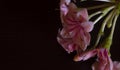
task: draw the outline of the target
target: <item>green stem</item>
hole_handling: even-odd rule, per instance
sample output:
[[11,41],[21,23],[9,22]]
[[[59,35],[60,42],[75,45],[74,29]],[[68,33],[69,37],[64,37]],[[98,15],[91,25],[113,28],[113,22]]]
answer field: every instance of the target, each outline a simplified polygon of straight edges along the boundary
[[91,10],[101,8],[107,7],[115,5],[114,3],[110,3],[108,4],[104,4],[96,6],[86,8],[89,10]]
[[90,15],[89,14],[89,19],[90,19],[95,16],[102,13],[102,11],[98,11],[94,13]]
[[117,21],[117,19],[119,15],[117,14],[114,19],[112,29],[109,37],[112,39],[113,37],[114,32],[116,23]]
[[94,22],[94,24],[95,24],[106,15],[101,14]]
[[109,7],[103,10],[101,15],[94,21],[94,25],[95,24],[101,19],[111,10],[116,6],[112,6],[110,7]]
[[[115,10],[111,11],[107,17],[105,19],[102,24],[97,37],[97,40],[94,46],[95,48],[98,44],[100,39],[104,32],[105,27],[107,23],[110,18],[108,17],[112,17],[112,16],[114,12],[114,11]],[[111,10],[110,8],[109,11]],[[106,13],[105,11],[105,13],[104,16]]]
[[114,11],[112,15],[108,21],[107,24],[107,28],[110,28],[112,25],[112,23],[116,13],[116,11]]
[[103,22],[101,29],[101,32],[104,32],[105,27],[107,23],[110,18],[110,16],[111,18],[114,13],[114,10],[112,10],[108,16],[107,16]]
[[113,34],[114,34],[116,22],[119,15],[115,15],[115,17],[113,21],[113,25],[109,36],[104,40],[103,45],[104,48],[108,49],[109,52],[110,50],[110,48],[112,44]]

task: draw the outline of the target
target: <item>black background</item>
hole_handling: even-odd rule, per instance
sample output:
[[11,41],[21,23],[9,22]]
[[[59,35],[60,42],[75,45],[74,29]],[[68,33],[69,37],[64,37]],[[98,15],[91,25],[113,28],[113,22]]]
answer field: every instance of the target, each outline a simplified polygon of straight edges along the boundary
[[[95,59],[90,59],[84,62],[75,62],[72,60],[75,53],[69,54],[57,43],[56,38],[58,29],[61,27],[61,24],[59,16],[59,0],[50,0],[43,2],[42,0],[40,1],[6,1],[2,0],[1,3],[1,11],[0,32],[0,38],[1,44],[0,42],[1,47],[0,56],[1,60],[0,61],[1,66],[1,70],[26,70],[91,70],[91,65]],[[120,42],[119,43],[120,35],[120,27],[119,29],[120,24],[119,23],[120,21],[118,20],[116,29],[114,37],[113,44],[111,49],[112,59],[115,60],[120,60],[120,50],[119,52],[120,46],[119,48]]]

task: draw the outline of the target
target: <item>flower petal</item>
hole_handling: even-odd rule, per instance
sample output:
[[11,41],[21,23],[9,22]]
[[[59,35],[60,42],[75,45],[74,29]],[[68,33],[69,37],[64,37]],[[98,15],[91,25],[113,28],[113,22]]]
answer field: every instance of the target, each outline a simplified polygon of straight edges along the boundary
[[60,0],[60,14],[61,22],[64,23],[63,18],[68,12],[69,11],[68,6],[71,1],[72,0]]
[[113,70],[120,70],[120,62],[116,61],[114,61],[113,64]]
[[80,20],[82,16],[83,20],[84,21],[88,21],[88,13],[86,8],[81,8],[83,9],[79,9],[77,13],[77,16]]
[[113,68],[113,64],[111,59],[109,55],[108,54],[108,53],[107,49],[101,48],[98,50],[97,56],[98,54],[98,59],[96,61],[92,66],[92,70],[112,70]]
[[61,29],[63,30],[59,31],[57,38],[58,43],[69,53],[74,51],[75,50],[76,50],[77,45],[75,44],[74,43],[68,34],[65,29]]
[[66,15],[68,11],[68,5],[70,4],[71,0],[61,0],[60,3],[60,8],[61,14]]
[[81,23],[82,28],[83,27],[86,32],[91,32],[92,31],[94,26],[93,22],[87,21],[89,22],[85,22]]
[[81,53],[83,54],[77,55],[74,57],[74,61],[79,61],[83,60],[83,61],[87,60],[92,57],[94,57],[97,53],[97,49],[92,50],[88,51]]

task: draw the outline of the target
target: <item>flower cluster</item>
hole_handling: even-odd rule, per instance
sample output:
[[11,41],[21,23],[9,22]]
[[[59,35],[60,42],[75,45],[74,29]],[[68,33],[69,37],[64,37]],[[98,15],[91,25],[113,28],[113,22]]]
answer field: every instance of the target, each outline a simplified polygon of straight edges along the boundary
[[[108,4],[94,7],[86,8],[82,8],[84,7],[79,8],[70,0],[60,0],[60,16],[63,28],[60,30],[59,28],[57,39],[59,44],[69,53],[75,51],[77,52],[73,60],[76,61],[84,61],[92,57],[97,56],[96,62],[92,65],[92,70],[120,70],[120,63],[116,61],[112,61],[112,59],[110,57],[110,47],[112,43],[113,33],[114,35],[115,24],[119,15],[119,11],[120,9],[119,7],[120,3],[116,0],[117,1],[111,0],[111,1],[109,0],[110,4],[109,2]],[[97,39],[95,45],[94,44],[93,48],[88,49],[87,47],[90,45],[91,38],[90,33],[93,29],[95,24],[106,15],[108,15],[107,16],[103,22],[99,31]],[[101,37],[101,35],[102,37],[106,26],[109,28],[111,28],[111,31],[108,37],[105,39],[103,41],[99,46],[99,44]],[[88,15],[88,10],[95,9],[99,9],[97,8],[102,8],[102,10],[100,10],[90,15]],[[90,19],[99,14],[100,16],[94,21],[90,21]],[[97,0],[99,1],[101,0]]]

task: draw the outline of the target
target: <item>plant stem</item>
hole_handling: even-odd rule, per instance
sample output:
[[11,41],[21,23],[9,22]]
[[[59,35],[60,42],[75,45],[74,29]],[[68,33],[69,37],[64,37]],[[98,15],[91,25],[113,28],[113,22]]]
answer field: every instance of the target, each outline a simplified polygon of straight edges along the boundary
[[114,11],[112,15],[108,21],[107,24],[107,28],[110,28],[112,25],[112,23],[116,13],[116,11]]
[[94,25],[95,24],[101,19],[111,10],[116,6],[112,6],[110,7],[109,7],[103,10],[101,15],[94,21]]
[[114,33],[115,27],[117,20],[117,19],[119,15],[117,14],[114,19],[112,29],[109,37],[112,39],[113,39],[113,35]]
[[[114,20],[113,21],[113,25],[111,29],[110,35],[104,40],[102,48],[103,47],[105,48],[109,50],[108,51],[110,51],[110,48],[112,44],[112,41],[114,32],[117,19],[119,15],[117,14],[116,13]],[[109,53],[110,53],[111,52],[109,52]]]
[[101,29],[101,32],[104,32],[105,27],[107,23],[110,18],[110,16],[111,18],[114,13],[114,10],[112,10],[108,16],[107,16],[103,22]]
[[[104,32],[105,27],[107,23],[110,18],[108,17],[112,17],[113,13],[114,15],[114,11],[115,10],[111,11],[107,17],[105,19],[102,24],[97,37],[97,40],[94,46],[95,48],[98,44],[100,39]],[[105,12],[104,16],[106,14]],[[110,11],[110,10],[109,9],[109,11]]]
[[109,3],[111,4],[104,4],[96,6],[86,8],[89,10],[98,9],[99,8],[103,8],[115,5],[114,3]]
[[89,19],[90,19],[95,16],[102,13],[102,11],[98,11],[94,13],[90,15],[89,14]]

